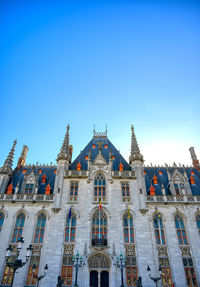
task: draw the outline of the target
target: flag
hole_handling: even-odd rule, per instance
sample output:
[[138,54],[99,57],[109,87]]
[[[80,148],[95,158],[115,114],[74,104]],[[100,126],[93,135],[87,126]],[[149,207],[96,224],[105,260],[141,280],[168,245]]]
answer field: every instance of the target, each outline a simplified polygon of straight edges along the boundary
[[71,220],[71,206],[70,208],[68,216],[68,219]]
[[130,221],[130,207],[128,205],[128,217]]
[[99,201],[99,206],[100,212],[102,210],[101,199]]
[[161,215],[158,209],[156,211],[156,215],[157,219],[161,218]]

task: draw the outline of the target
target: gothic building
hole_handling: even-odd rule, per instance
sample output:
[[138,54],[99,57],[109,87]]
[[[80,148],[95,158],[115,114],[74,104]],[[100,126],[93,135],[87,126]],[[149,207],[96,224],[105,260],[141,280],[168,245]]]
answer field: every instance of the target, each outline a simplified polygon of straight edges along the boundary
[[[145,166],[143,157],[138,146],[133,127],[132,126],[131,151],[128,163],[107,137],[107,131],[102,133],[94,132],[92,139],[75,160],[72,160],[72,146],[69,141],[69,125],[62,146],[57,158],[57,165],[29,165],[25,163],[28,147],[24,146],[15,169],[12,169],[16,140],[0,171],[0,286],[12,286],[13,268],[6,265],[6,250],[10,245],[13,250],[11,259],[16,258],[18,240],[23,237],[24,245],[19,254],[19,258],[25,260],[27,247],[32,244],[33,251],[27,263],[15,272],[13,286],[17,287],[26,286],[37,286],[37,282],[42,287],[56,287],[58,275],[62,278],[63,286],[73,286],[77,276],[78,286],[83,287],[114,287],[121,286],[121,271],[116,264],[117,258],[121,252],[126,258],[123,271],[124,286],[136,286],[138,277],[142,276],[142,283],[144,287],[156,286],[147,271],[147,265],[151,267],[151,276],[159,277],[159,265],[162,269],[161,278],[158,282],[158,286],[171,287],[200,286],[200,166],[193,147],[189,148],[192,159],[192,166],[177,165],[169,166]],[[83,256],[83,264],[78,270],[78,275],[73,265],[73,257],[78,252]],[[48,264],[48,272],[44,278],[38,281],[38,277],[43,274],[45,264]]]

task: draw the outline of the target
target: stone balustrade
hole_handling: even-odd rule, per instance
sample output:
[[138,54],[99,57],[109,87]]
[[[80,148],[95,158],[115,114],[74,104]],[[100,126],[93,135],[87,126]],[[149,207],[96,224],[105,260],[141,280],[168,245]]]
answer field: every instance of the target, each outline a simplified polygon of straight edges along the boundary
[[172,195],[165,196],[167,195],[157,195],[153,196],[147,195],[146,198],[147,203],[155,202],[162,203],[162,202],[165,203],[198,203],[196,202],[200,203],[200,196],[188,195],[182,195],[178,196]]
[[89,173],[87,170],[68,170],[65,172],[65,177],[67,178],[74,177],[78,178],[76,177],[88,177]]
[[23,201],[40,202],[52,202],[54,199],[54,194],[48,194],[50,195],[42,194],[0,194],[0,202],[3,201],[20,202],[20,201],[25,202]]
[[134,171],[112,171],[112,177],[115,178],[136,178],[135,173]]

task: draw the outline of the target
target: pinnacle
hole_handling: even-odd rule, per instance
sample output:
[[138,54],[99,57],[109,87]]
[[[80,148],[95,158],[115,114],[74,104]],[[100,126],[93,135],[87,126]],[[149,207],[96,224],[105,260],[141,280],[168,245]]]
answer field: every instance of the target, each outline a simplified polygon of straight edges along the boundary
[[139,160],[143,162],[143,156],[141,155],[139,147],[137,141],[134,131],[134,128],[132,124],[131,126],[132,135],[131,140],[131,150],[130,159],[130,163],[135,160]]
[[12,169],[13,161],[14,157],[15,147],[17,143],[17,140],[15,140],[11,149],[5,161],[3,166],[0,170],[0,174],[1,172],[4,173],[8,173],[8,174],[12,173]]
[[61,159],[67,159],[70,155],[69,140],[69,130],[70,128],[68,123],[67,128],[67,129],[64,139],[60,152],[57,158],[57,161]]

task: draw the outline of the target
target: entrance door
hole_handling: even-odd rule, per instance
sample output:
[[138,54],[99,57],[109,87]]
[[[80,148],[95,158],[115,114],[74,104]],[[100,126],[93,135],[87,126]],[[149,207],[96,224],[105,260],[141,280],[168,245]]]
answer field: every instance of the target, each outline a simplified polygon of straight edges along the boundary
[[109,275],[108,271],[102,271],[101,274],[101,287],[109,287]]
[[90,287],[98,287],[98,272],[96,271],[91,271],[90,274]]

